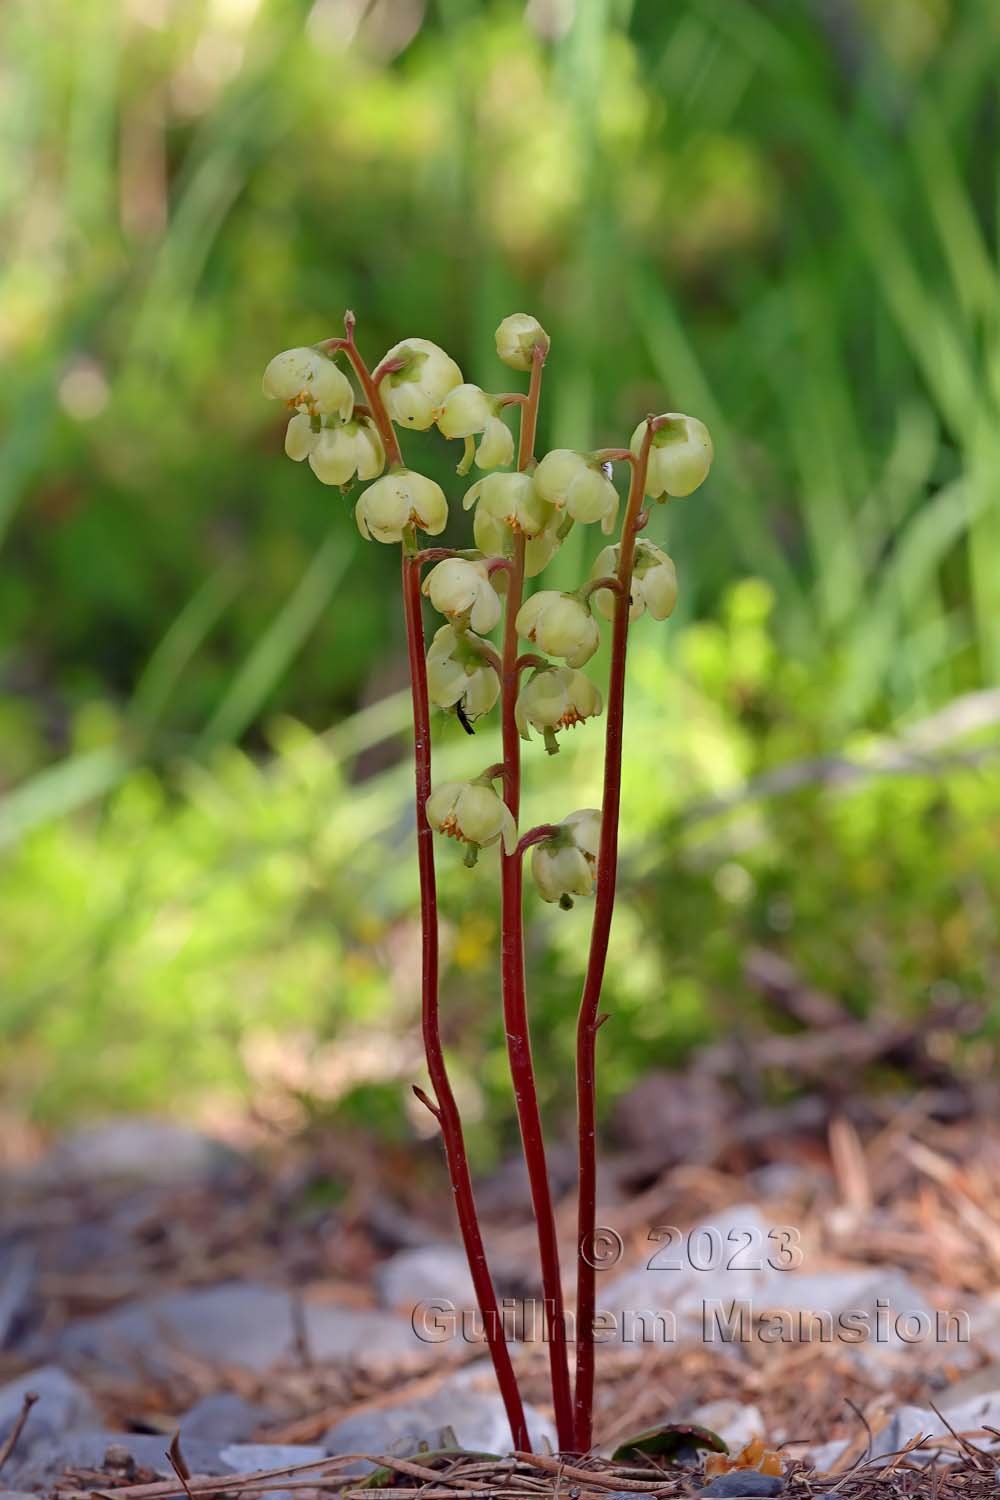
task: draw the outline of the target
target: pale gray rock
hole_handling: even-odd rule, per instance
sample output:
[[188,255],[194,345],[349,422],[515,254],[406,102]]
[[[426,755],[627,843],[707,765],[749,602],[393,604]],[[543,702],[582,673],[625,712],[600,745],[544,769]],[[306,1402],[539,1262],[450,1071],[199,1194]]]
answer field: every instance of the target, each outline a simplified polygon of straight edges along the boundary
[[18,1441],[16,1453],[20,1458],[42,1440],[65,1433],[100,1425],[100,1415],[88,1392],[78,1381],[57,1366],[49,1365],[34,1370],[0,1387],[0,1444],[8,1437],[21,1413],[25,1394],[33,1391],[39,1398],[30,1411]]
[[[160,1478],[173,1477],[174,1472],[166,1455],[170,1439],[164,1436],[100,1431],[84,1431],[45,1438],[16,1463],[10,1476],[22,1488],[50,1487],[67,1469],[101,1470],[109,1458],[111,1466],[120,1471],[133,1467],[150,1470]],[[184,1456],[192,1473],[214,1475],[231,1472],[221,1459],[217,1448],[211,1444],[192,1442],[183,1444]]]
[[458,1310],[476,1307],[475,1293],[465,1254],[461,1248],[447,1243],[402,1250],[377,1266],[374,1278],[378,1300],[383,1307],[409,1310],[419,1302],[434,1299],[448,1299]]
[[817,1474],[828,1475],[836,1471],[840,1460],[850,1446],[849,1439],[832,1439],[824,1443],[809,1448],[809,1457]]
[[[501,1397],[496,1392],[470,1389],[471,1382],[479,1379],[479,1365],[455,1375],[427,1399],[347,1416],[328,1430],[322,1441],[331,1454],[367,1453],[377,1457],[387,1455],[401,1457],[413,1452],[424,1442],[432,1449],[442,1446],[442,1439],[453,1440],[445,1430],[450,1428],[458,1445],[469,1450],[505,1454],[511,1450],[511,1435]],[[525,1413],[531,1442],[536,1451],[554,1450],[557,1439],[552,1425],[535,1408],[527,1407]],[[367,1473],[373,1465],[361,1462],[351,1466],[350,1472]]]
[[[261,1372],[295,1358],[296,1337],[292,1295],[285,1289],[249,1282],[235,1282],[168,1293],[114,1309],[107,1314],[71,1322],[59,1337],[60,1358],[71,1365],[92,1362],[118,1370],[140,1367],[169,1370],[171,1348]],[[407,1320],[378,1310],[365,1310],[307,1300],[302,1303],[302,1317],[310,1353],[316,1360],[376,1362],[426,1350]]]
[[290,1467],[307,1463],[321,1462],[328,1457],[325,1448],[313,1445],[283,1445],[235,1443],[223,1447],[220,1457],[223,1463],[234,1473],[242,1473]]
[[201,1439],[218,1443],[246,1443],[268,1419],[269,1414],[265,1408],[250,1402],[234,1392],[219,1392],[202,1398],[180,1419],[179,1426],[182,1441]]
[[84,1127],[62,1138],[35,1173],[40,1179],[82,1182],[129,1179],[160,1185],[211,1180],[243,1163],[243,1159],[229,1146],[179,1122],[142,1116],[125,1116]]

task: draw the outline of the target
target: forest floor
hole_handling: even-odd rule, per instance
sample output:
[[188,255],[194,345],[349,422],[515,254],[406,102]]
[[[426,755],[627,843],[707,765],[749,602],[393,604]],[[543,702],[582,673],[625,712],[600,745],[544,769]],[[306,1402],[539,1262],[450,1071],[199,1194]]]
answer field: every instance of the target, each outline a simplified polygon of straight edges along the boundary
[[[1000,1436],[1000,1120],[989,1088],[928,1087],[891,1097],[803,1094],[784,1106],[752,1106],[695,1074],[648,1076],[620,1106],[602,1170],[599,1294],[607,1339],[598,1350],[595,1453],[586,1459],[555,1460],[546,1345],[519,1340],[515,1359],[534,1430],[531,1458],[429,1457],[440,1447],[507,1454],[504,1421],[471,1307],[435,1141],[392,1148],[334,1131],[236,1149],[174,1124],[130,1120],[81,1131],[5,1172],[0,1227],[0,1490],[144,1500],[171,1495],[354,1493],[373,1459],[395,1458],[365,1500],[396,1500],[418,1488],[426,1500],[651,1494],[747,1493],[736,1475],[710,1477],[734,1461],[689,1452],[677,1463],[638,1454],[612,1463],[609,1455],[633,1433],[662,1423],[695,1424],[717,1431],[749,1468],[755,1493],[856,1497],[997,1495]],[[498,1287],[522,1335],[540,1295],[524,1175],[514,1161],[480,1182],[478,1194]],[[568,1289],[572,1286],[574,1222],[571,1149],[551,1155]],[[759,1472],[763,1447],[777,1453],[772,1476]]]

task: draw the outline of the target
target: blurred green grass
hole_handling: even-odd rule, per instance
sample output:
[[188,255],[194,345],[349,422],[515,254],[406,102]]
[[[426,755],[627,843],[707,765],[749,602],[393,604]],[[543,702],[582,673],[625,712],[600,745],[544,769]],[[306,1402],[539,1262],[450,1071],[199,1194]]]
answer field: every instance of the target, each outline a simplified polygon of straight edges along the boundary
[[[680,784],[631,810],[630,837],[648,849],[654,896],[630,886],[620,930],[653,922],[651,956],[633,1008],[640,1048],[619,1043],[622,1077],[646,1055],[675,1056],[725,1018],[749,930],[693,876],[662,832],[688,796],[790,758],[857,743],[997,682],[1000,669],[1000,330],[997,257],[1000,14],[990,0],[530,0],[375,0],[45,0],[1,12],[0,529],[5,556],[0,608],[1,807],[0,1026],[21,1106],[51,1118],[112,1103],[164,1103],[178,1088],[245,1087],[248,1031],[397,1026],[413,999],[374,958],[358,885],[376,902],[379,934],[401,925],[413,891],[394,857],[407,830],[395,557],[358,539],[346,504],[281,458],[281,422],[259,397],[259,372],[275,349],[332,333],[351,304],[371,356],[412,331],[445,343],[470,378],[503,388],[491,330],[514,307],[536,311],[554,337],[541,430],[547,445],[621,442],[646,409],[690,409],[713,428],[718,460],[705,491],[670,512],[668,541],[682,579],[682,607],[669,629],[648,638],[633,672],[635,775],[648,788],[662,755]],[[853,861],[889,859],[881,817],[922,824],[908,779],[849,798],[867,845],[841,808],[807,796],[804,822],[784,804],[762,845],[784,880],[808,866],[812,901],[843,903],[909,973],[916,925],[945,901],[927,835],[896,848],[898,901],[866,903]],[[699,765],[671,705],[673,661],[727,636],[734,580],[760,579],[774,608],[730,640],[777,663],[766,709],[741,691],[746,661],[723,662],[696,696],[715,726]],[[543,1022],[556,1072],[578,969],[559,927],[545,923]],[[975,936],[915,967],[902,992],[911,1005],[941,978],[983,989],[990,949]],[[972,799],[972,823],[996,818],[995,783],[986,771],[926,782],[926,798]],[[808,939],[796,955],[819,982],[866,988]],[[458,494],[445,445],[416,437],[407,452]],[[485,946],[493,912],[479,883],[450,890],[460,924],[476,908]],[[990,851],[970,836],[952,880],[980,882]],[[589,560],[586,538],[570,538],[553,581],[573,582]],[[674,928],[668,912],[694,885],[696,923]],[[456,1033],[473,1057],[494,1023],[484,1018]],[[597,740],[574,756],[582,796]],[[338,854],[316,853],[310,819],[327,831]]]

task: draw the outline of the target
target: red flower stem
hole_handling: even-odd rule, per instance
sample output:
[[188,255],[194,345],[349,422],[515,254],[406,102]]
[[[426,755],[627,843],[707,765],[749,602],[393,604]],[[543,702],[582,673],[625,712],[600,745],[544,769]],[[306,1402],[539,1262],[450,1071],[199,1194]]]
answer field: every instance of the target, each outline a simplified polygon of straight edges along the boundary
[[420,563],[402,550],[402,582],[413,708],[418,862],[420,885],[422,945],[422,1032],[428,1070],[433,1088],[460,1230],[489,1350],[516,1449],[530,1444],[522,1402],[500,1316],[477,1213],[460,1116],[446,1066],[440,1030],[438,995],[439,953],[433,832],[426,818],[425,805],[431,790],[431,758],[429,712],[420,591]]
[[576,1372],[574,1399],[574,1447],[581,1454],[591,1449],[595,1351],[594,1334],[596,1275],[591,1249],[596,1226],[597,1190],[596,1126],[596,1036],[603,1019],[598,1013],[614,905],[617,872],[626,659],[629,618],[629,593],[636,543],[636,523],[642,506],[649,455],[655,424],[649,421],[638,460],[632,464],[630,488],[621,535],[614,612],[606,726],[603,794],[593,922],[588,962],[578,1018],[576,1067],[577,1091],[579,1184],[577,1249]]
[[[557,1235],[530,1044],[524,965],[522,852],[501,853],[502,930],[501,969],[504,1018],[509,1064],[538,1238],[554,1412],[560,1449],[568,1452],[572,1443],[573,1415]],[[520,738],[514,716],[519,684],[518,644],[516,618],[522,602],[525,565],[525,537],[516,533],[508,583],[502,652],[501,697],[505,800],[516,822],[520,804]],[[542,371],[546,350],[541,344],[535,347],[527,399],[521,409],[518,469],[524,472],[533,461]]]
[[[420,1089],[417,1093],[439,1122],[462,1240],[493,1366],[511,1430],[514,1447],[530,1447],[524,1409],[505,1336],[479,1223],[460,1116],[448,1074],[440,1028],[439,1001],[439,942],[433,833],[424,810],[432,786],[430,720],[420,588],[421,554],[402,545],[402,589],[410,675],[414,730],[415,806],[421,913],[422,983],[422,1032],[428,1070],[435,1097],[432,1102]],[[390,465],[403,465],[396,434],[375,382],[354,342],[354,316],[345,314],[346,340],[329,341],[346,351],[366,396]]]

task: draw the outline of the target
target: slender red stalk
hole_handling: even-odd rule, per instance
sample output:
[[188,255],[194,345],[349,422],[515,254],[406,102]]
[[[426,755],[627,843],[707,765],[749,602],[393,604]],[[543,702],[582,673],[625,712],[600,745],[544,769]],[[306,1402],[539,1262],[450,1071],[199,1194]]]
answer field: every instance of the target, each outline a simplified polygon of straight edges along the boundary
[[422,1031],[428,1069],[436,1101],[435,1113],[440,1125],[459,1225],[490,1353],[516,1448],[530,1445],[523,1406],[504,1333],[478,1219],[461,1122],[447,1070],[440,1031],[438,999],[439,954],[433,833],[426,817],[425,804],[431,790],[430,726],[421,606],[419,561],[402,551],[402,581],[413,707],[418,863],[420,882],[422,943]]
[[[422,961],[422,1031],[428,1071],[434,1092],[433,1101],[421,1090],[415,1091],[439,1121],[460,1231],[488,1346],[515,1447],[530,1447],[523,1405],[505,1336],[478,1218],[460,1116],[446,1066],[439,1018],[439,943],[433,834],[424,808],[432,787],[430,720],[420,586],[421,553],[409,552],[405,543],[402,548],[402,589],[410,675],[414,730],[415,804],[421,911]],[[329,341],[346,352],[366,396],[390,465],[403,465],[399,443],[374,379],[354,342],[354,317],[349,312],[345,317],[346,339]]]
[[[522,852],[501,853],[502,936],[501,965],[504,1018],[510,1068],[538,1238],[554,1412],[560,1449],[567,1452],[572,1444],[573,1415],[558,1242],[531,1051],[527,1012],[524,961]],[[508,583],[502,652],[501,701],[505,800],[516,821],[520,810],[520,739],[514,713],[519,684],[518,643],[516,617],[522,601],[525,565],[525,537],[516,533]],[[545,348],[535,347],[529,390],[522,408],[518,466],[522,471],[532,463]]]
[[576,1056],[579,1172],[576,1329],[576,1375],[574,1397],[574,1447],[583,1454],[591,1448],[595,1350],[594,1329],[596,1274],[591,1251],[596,1227],[597,1189],[596,1131],[596,1036],[604,1018],[598,1014],[616,890],[629,597],[639,516],[644,493],[649,454],[655,423],[648,423],[640,455],[632,465],[630,488],[622,529],[615,599],[606,724],[603,799],[591,944],[578,1019]]

